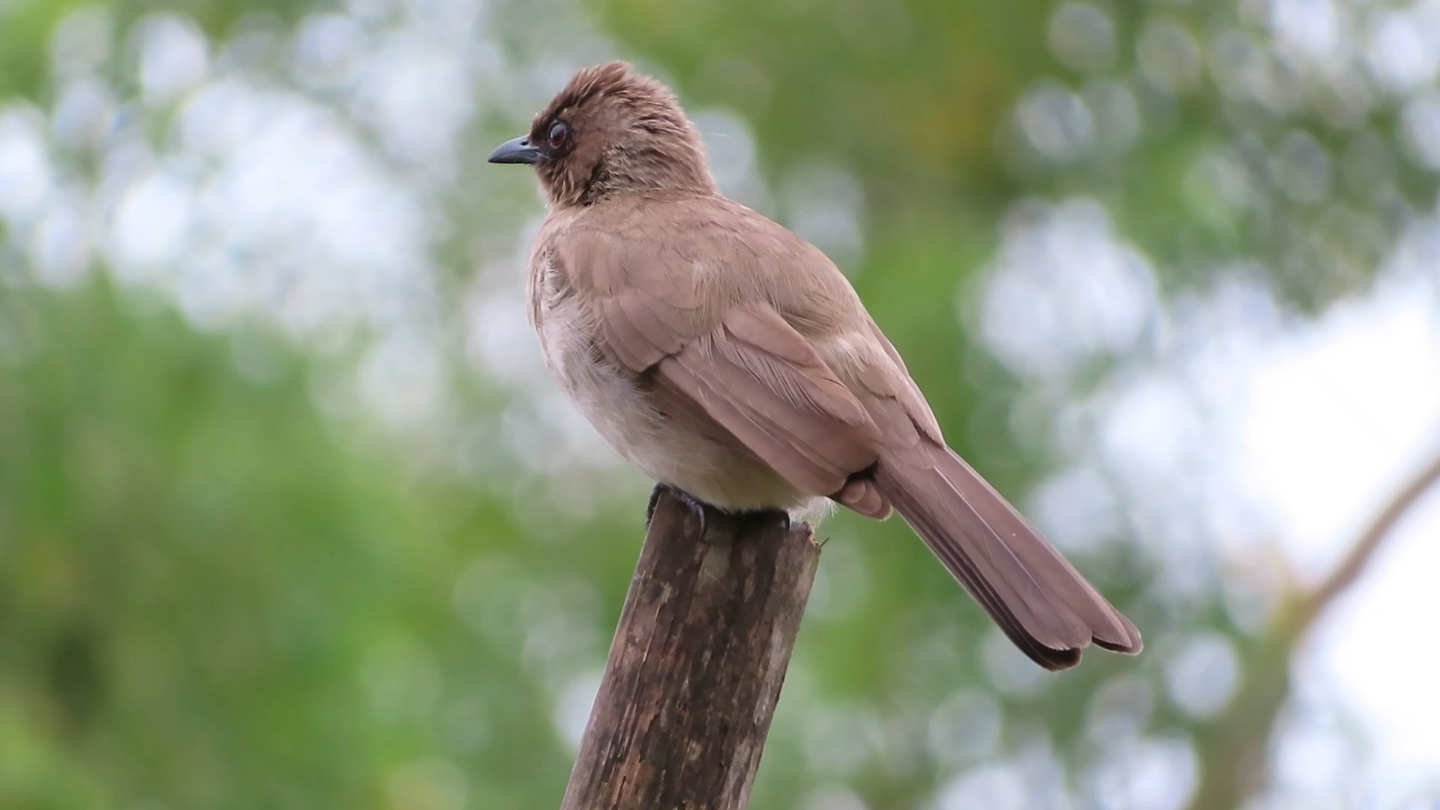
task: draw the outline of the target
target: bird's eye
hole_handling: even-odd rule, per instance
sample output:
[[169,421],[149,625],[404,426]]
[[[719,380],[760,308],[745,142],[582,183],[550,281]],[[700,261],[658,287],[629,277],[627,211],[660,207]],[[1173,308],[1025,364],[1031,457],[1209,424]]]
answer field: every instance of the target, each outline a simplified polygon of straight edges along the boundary
[[570,137],[571,132],[569,127],[564,121],[556,121],[550,127],[547,136],[548,145],[552,149],[559,149],[566,145]]

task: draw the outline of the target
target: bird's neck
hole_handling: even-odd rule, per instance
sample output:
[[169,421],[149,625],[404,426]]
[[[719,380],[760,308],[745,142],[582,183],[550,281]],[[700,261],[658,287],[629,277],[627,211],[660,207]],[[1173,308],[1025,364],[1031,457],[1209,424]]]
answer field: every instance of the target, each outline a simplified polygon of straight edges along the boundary
[[703,182],[608,183],[595,183],[570,194],[547,194],[549,207],[554,210],[588,207],[631,199],[661,195],[696,196],[715,196],[719,194],[717,187],[707,174]]

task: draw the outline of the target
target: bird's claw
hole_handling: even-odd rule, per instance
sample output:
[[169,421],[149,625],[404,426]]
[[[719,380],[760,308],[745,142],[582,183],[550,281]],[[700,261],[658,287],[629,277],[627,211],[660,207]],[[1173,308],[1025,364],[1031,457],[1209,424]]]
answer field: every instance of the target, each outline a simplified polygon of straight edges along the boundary
[[[667,484],[657,483],[652,490],[646,509],[646,529],[650,527],[660,498],[663,493],[668,492],[688,507],[700,522],[700,536],[704,538],[707,528],[707,512],[710,507],[684,490]],[[777,508],[769,508],[735,513],[734,517],[744,520],[752,520],[767,524],[773,522],[779,523],[784,533],[790,532],[793,527],[791,516],[788,510]]]
[[657,507],[660,496],[667,488],[662,484],[657,483],[652,489],[647,505],[645,523],[646,529],[648,530],[653,520],[654,513]]
[[647,531],[652,521],[655,511],[662,493],[667,491],[683,503],[695,514],[699,521],[700,531],[700,537],[704,537],[707,529],[706,516],[706,504],[681,489],[662,483],[657,483],[653,489],[647,506],[646,519]]
[[781,524],[783,533],[788,533],[792,527],[790,512],[781,508],[760,510],[757,514],[763,521],[769,521],[774,520]]

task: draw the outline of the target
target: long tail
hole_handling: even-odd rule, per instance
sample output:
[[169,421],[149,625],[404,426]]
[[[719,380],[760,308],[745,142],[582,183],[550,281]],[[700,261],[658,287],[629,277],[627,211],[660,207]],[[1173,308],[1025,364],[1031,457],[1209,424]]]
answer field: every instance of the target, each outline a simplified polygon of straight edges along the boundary
[[1038,664],[1054,671],[1078,664],[1082,649],[1092,642],[1103,648],[1129,654],[1139,653],[1143,644],[1137,628],[1090,585],[1022,516],[962,459],[946,446],[922,438],[916,446],[883,454],[872,476],[879,495],[890,502],[951,572],[977,600],[1017,646]]

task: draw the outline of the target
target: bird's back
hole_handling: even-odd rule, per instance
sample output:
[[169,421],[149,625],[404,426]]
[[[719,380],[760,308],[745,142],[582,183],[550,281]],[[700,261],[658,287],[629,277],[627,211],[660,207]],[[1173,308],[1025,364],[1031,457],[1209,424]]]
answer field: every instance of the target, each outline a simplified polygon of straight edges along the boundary
[[843,330],[858,312],[869,322],[856,292],[830,259],[799,236],[757,212],[723,196],[673,192],[628,196],[554,214],[538,238],[531,274],[564,272],[564,281],[597,301],[632,290],[643,291],[648,299],[682,311],[684,320],[673,323],[690,340],[715,328],[729,308],[756,303],[771,305],[804,336],[819,340]]

